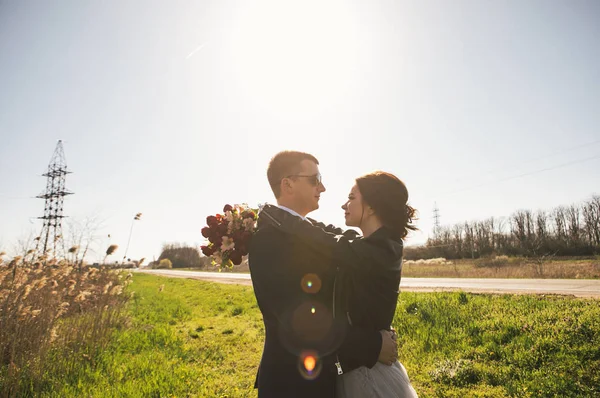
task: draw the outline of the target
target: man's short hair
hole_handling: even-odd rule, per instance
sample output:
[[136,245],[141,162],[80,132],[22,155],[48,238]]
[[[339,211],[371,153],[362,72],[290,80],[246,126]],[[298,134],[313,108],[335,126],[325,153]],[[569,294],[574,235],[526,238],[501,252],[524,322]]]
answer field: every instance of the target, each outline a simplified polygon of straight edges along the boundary
[[267,175],[270,186],[276,198],[279,198],[281,194],[281,180],[288,176],[300,173],[302,169],[301,162],[304,160],[309,160],[318,165],[319,163],[317,159],[312,155],[307,153],[296,151],[283,151],[276,154],[270,161],[267,171]]

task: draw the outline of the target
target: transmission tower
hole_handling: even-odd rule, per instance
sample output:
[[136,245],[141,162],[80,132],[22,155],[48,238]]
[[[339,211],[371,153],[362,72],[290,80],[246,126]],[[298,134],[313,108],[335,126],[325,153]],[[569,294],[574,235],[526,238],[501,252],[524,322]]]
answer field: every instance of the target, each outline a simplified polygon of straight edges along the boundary
[[434,238],[437,239],[438,237],[439,232],[440,228],[440,218],[439,209],[436,202],[434,204],[433,216],[434,222],[433,234],[434,232]]
[[70,173],[67,168],[62,142],[60,139],[57,144],[49,165],[48,170],[43,176],[47,177],[46,191],[36,197],[45,200],[44,215],[38,218],[43,220],[43,225],[41,233],[37,239],[36,252],[39,254],[46,254],[56,257],[65,254],[62,232],[63,206],[65,196],[73,193],[66,190],[65,185],[66,175]]

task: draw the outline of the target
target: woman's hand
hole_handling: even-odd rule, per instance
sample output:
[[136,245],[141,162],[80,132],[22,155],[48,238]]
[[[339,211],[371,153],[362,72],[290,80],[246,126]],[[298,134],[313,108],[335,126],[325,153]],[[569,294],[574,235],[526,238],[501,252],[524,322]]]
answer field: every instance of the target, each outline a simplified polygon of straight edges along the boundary
[[394,331],[381,330],[382,342],[381,350],[379,356],[378,361],[386,365],[391,366],[397,359],[397,345],[396,336]]

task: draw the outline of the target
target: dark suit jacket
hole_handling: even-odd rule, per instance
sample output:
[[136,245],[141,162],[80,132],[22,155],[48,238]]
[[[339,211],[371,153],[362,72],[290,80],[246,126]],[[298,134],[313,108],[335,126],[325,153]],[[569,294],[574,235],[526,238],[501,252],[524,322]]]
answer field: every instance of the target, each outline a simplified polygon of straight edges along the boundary
[[[370,367],[376,363],[381,346],[381,338],[378,331],[367,331],[349,327],[345,318],[333,316],[333,300],[336,270],[332,257],[315,250],[308,244],[292,235],[284,233],[259,217],[258,229],[252,239],[249,252],[249,263],[253,287],[265,326],[265,345],[256,381],[259,397],[335,397],[336,354],[343,341],[351,336],[356,345],[353,349],[354,363]],[[311,373],[306,370],[302,359],[308,354],[318,358],[315,370]],[[297,217],[300,222],[309,224]]]

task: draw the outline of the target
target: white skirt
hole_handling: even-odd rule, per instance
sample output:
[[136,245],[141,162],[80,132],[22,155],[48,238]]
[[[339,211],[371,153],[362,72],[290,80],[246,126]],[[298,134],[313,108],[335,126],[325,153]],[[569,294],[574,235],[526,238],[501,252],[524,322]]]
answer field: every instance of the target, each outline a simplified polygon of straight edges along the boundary
[[416,391],[412,387],[407,373],[404,367],[400,362],[396,361],[391,367],[378,362],[373,368],[361,367],[337,377],[336,398],[410,398],[417,397]]

